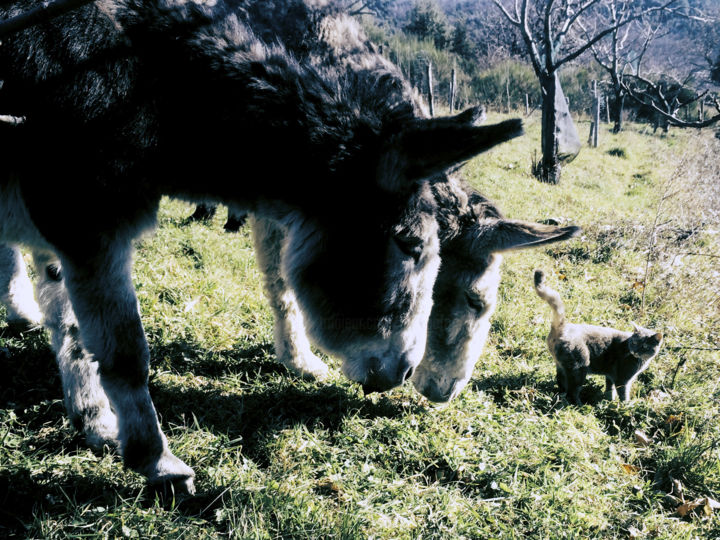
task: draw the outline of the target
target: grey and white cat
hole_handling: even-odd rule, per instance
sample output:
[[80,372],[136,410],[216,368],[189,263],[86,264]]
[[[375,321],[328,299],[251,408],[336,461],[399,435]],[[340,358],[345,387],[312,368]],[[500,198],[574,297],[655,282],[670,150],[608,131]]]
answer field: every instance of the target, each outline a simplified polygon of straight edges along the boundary
[[637,326],[633,323],[634,332],[627,332],[611,328],[586,324],[574,324],[566,321],[564,305],[558,293],[546,285],[544,273],[540,270],[534,270],[534,283],[537,294],[549,304],[553,311],[553,319],[550,332],[547,339],[548,348],[556,363],[558,388],[562,392],[566,392],[568,401],[580,405],[579,393],[588,373],[606,376],[606,398],[612,400],[618,395],[622,401],[627,401],[630,396],[631,385],[640,373],[646,369],[651,361],[659,352],[664,336],[658,332]]

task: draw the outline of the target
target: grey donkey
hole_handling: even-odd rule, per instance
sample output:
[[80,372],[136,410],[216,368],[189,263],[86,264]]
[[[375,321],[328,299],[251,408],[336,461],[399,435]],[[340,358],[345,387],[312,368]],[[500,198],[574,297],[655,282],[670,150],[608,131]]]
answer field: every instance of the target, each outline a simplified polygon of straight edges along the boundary
[[[101,0],[4,39],[0,52],[3,110],[26,121],[0,130],[0,141],[7,155],[0,177],[0,240],[16,259],[16,245],[26,245],[41,257],[58,258],[63,278],[49,286],[54,300],[40,303],[46,323],[59,336],[52,339],[61,369],[71,363],[72,383],[63,375],[67,394],[86,387],[97,404],[66,401],[91,442],[103,440],[118,446],[125,464],[154,483],[193,492],[194,471],[170,452],[147,387],[149,354],[131,278],[133,240],[153,226],[162,195],[197,201],[218,202],[281,222],[287,235],[281,269],[306,317],[305,330],[324,350],[343,359],[343,372],[370,390],[388,390],[409,378],[424,354],[433,287],[440,262],[435,203],[428,181],[465,160],[523,132],[519,120],[488,126],[472,126],[463,118],[424,119],[411,89],[396,67],[368,47],[359,26],[348,16],[337,13],[334,40],[356,60],[338,63],[317,36],[303,41],[309,51],[318,42],[319,54],[299,54],[290,31],[304,9],[314,19],[312,8],[296,0],[284,15],[267,17],[260,2],[165,0]],[[0,19],[36,6],[31,0],[0,6]]]
[[580,406],[580,391],[588,374],[596,374],[606,376],[606,398],[612,400],[618,395],[623,402],[629,400],[632,385],[638,375],[648,368],[651,361],[658,353],[663,341],[663,335],[656,331],[640,327],[633,323],[634,332],[627,332],[608,327],[585,324],[574,324],[566,321],[564,305],[558,293],[546,284],[544,272],[540,270],[534,270],[534,284],[537,294],[550,305],[553,315],[550,333],[547,338],[547,345],[557,367],[557,383],[560,392],[566,392],[568,400]]
[[[416,389],[433,402],[445,402],[451,400],[465,387],[480,356],[490,328],[490,318],[496,306],[502,256],[505,251],[537,247],[571,238],[579,232],[579,227],[557,227],[504,218],[495,205],[466,185],[454,174],[447,182],[438,182],[432,185],[440,225],[441,265],[433,290],[433,302],[424,357],[411,379]],[[269,219],[255,218],[251,220],[258,265],[264,274],[266,293],[275,318],[275,348],[277,359],[293,371],[306,376],[324,378],[329,367],[311,351],[311,343],[306,334],[303,313],[297,302],[295,293],[282,272],[282,255],[286,240],[283,226]]]

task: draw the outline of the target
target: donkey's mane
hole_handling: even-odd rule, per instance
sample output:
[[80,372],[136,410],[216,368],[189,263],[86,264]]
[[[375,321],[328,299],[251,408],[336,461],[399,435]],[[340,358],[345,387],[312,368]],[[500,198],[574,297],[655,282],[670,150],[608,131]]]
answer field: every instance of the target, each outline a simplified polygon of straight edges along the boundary
[[432,192],[437,205],[436,216],[439,226],[440,241],[443,246],[448,244],[481,220],[491,218],[499,219],[503,217],[499,209],[491,201],[471,187],[455,173],[448,178],[440,176],[432,185]]

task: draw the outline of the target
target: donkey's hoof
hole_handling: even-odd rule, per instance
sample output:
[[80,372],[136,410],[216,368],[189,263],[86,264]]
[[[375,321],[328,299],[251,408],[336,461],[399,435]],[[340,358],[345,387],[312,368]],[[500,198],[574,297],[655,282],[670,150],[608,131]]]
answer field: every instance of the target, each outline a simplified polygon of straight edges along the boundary
[[149,484],[152,493],[156,494],[161,500],[168,501],[174,499],[181,499],[185,497],[189,497],[195,495],[196,491],[194,484],[194,477],[175,477],[173,478],[167,478],[159,481],[153,482]]
[[114,451],[121,447],[117,437],[117,431],[108,430],[103,432],[91,432],[85,429],[85,440],[88,447],[96,452],[100,452],[106,447]]
[[157,492],[162,493],[168,496],[182,496],[195,494],[194,480],[195,474],[192,469],[179,459],[167,451],[158,461],[153,468],[152,472],[146,475],[149,483]]
[[309,378],[321,381],[326,379],[329,373],[329,367],[321,360],[314,355],[311,361],[305,361],[304,365],[301,366],[301,373],[305,378]]
[[311,354],[300,357],[288,359],[282,359],[281,362],[290,370],[306,379],[313,379],[321,381],[327,378],[329,371],[329,367],[321,360],[316,355]]
[[154,482],[150,484],[151,491],[158,496],[161,500],[168,501],[174,499],[179,499],[184,497],[193,496],[196,492],[194,484],[194,477],[177,477],[173,478],[169,478],[159,482]]
[[106,399],[104,403],[99,403],[94,407],[89,407],[81,413],[77,414],[71,414],[70,418],[76,429],[80,432],[84,432],[87,445],[92,449],[96,451],[100,451],[106,446],[116,451],[120,446],[118,439],[118,429],[117,418]]

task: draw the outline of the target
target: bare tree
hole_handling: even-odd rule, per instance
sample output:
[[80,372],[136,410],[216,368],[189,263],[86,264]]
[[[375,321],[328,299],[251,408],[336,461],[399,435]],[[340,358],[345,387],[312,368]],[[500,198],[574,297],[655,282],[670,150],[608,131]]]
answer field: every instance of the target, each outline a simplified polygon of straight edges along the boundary
[[[638,102],[655,112],[656,119],[661,119],[664,124],[682,125],[686,127],[703,127],[698,123],[679,119],[678,112],[696,102],[702,105],[714,101],[703,92],[692,90],[687,86],[700,73],[708,70],[708,66],[699,65],[686,44],[678,41],[680,34],[671,30],[670,22],[659,17],[647,16],[623,27],[614,29],[610,37],[595,44],[591,49],[596,60],[609,74],[615,98],[615,133],[622,129],[623,110],[626,96],[630,95]],[[680,57],[676,63],[682,65],[682,69],[670,67],[673,62],[668,58],[664,58],[661,70],[664,74],[659,83],[651,81],[649,76],[640,76],[643,60],[655,41],[670,41],[670,50]],[[670,15],[704,25],[699,33],[706,34],[714,25],[706,25],[710,21],[700,9],[685,6],[682,10],[669,11]],[[628,3],[621,0],[608,0],[612,23],[618,22]],[[668,46],[666,42],[665,51],[656,51],[655,57],[668,55]],[[586,36],[592,33],[588,28],[584,28]],[[709,57],[706,53],[705,60],[709,62]],[[677,74],[684,70],[683,76]],[[631,68],[634,73],[626,72]],[[706,52],[710,46],[706,43]]]
[[[493,0],[509,22],[520,32],[532,65],[541,85],[543,97],[542,112],[542,160],[536,173],[541,181],[558,184],[560,177],[560,160],[558,135],[560,121],[569,121],[568,115],[559,110],[557,96],[562,93],[558,75],[560,68],[579,57],[613,32],[654,12],[669,11],[678,0],[666,0],[650,6],[643,2],[623,2],[624,9],[618,11],[615,20],[611,17],[609,0],[511,0]],[[604,21],[604,24],[596,24],[593,34],[588,34],[589,21]]]
[[[630,66],[637,63],[647,50],[650,44],[660,31],[660,24],[654,25],[641,21],[635,21],[622,27],[615,27],[608,38],[596,43],[590,48],[596,61],[609,75],[614,99],[614,123],[613,132],[617,133],[622,130],[626,92],[623,85],[625,74]],[[619,18],[619,14],[626,4],[617,0],[610,0],[609,7],[611,17],[610,22],[616,24]]]
[[[720,100],[716,92],[711,92],[711,86],[719,81],[713,81],[713,61],[706,42],[704,57],[698,61],[692,58],[682,58],[682,68],[676,66],[672,69],[663,69],[662,74],[653,76],[644,72],[645,56],[648,48],[644,47],[632,64],[634,70],[619,81],[622,91],[654,113],[656,130],[660,123],[666,128],[670,125],[683,128],[704,128],[720,121]],[[703,13],[696,11],[692,13],[685,13],[684,16],[693,20],[702,33],[717,34],[717,20],[710,17],[705,18]],[[689,106],[696,104],[702,113],[696,120],[689,119]],[[713,106],[718,113],[705,118],[705,106]],[[685,110],[684,118],[680,117]]]
[[[637,73],[631,76],[629,82],[625,80],[622,84],[623,90],[636,101],[652,110],[656,116],[656,128],[661,123],[683,128],[705,128],[720,121],[720,100],[717,95],[711,95],[708,90],[696,91],[688,89],[687,80],[683,81],[676,80],[655,82]],[[690,105],[698,102],[711,105],[716,109],[717,113],[709,117],[695,120],[682,119],[679,112]]]

